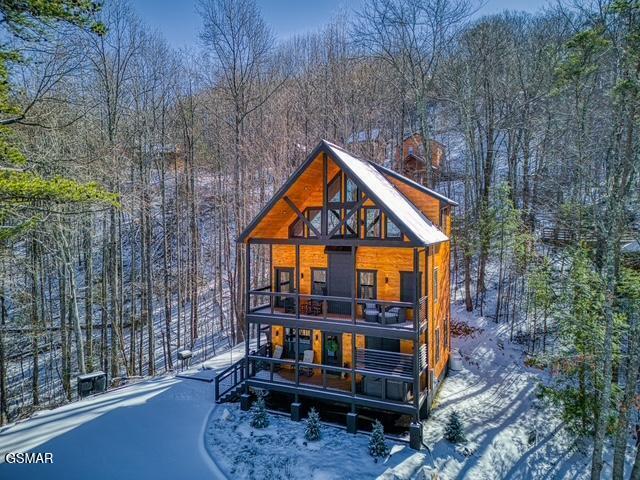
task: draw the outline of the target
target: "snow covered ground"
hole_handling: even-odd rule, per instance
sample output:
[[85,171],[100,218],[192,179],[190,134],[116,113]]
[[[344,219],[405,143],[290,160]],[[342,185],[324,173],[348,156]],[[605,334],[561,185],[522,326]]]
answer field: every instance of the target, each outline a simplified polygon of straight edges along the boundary
[[[0,429],[0,462],[7,451],[53,452],[54,465],[18,465],[0,464],[0,478],[40,479],[45,478],[85,479],[140,478],[231,478],[235,479],[266,478],[306,479],[431,478],[436,471],[439,479],[579,479],[588,477],[589,459],[563,427],[557,411],[536,396],[538,383],[550,380],[545,372],[524,366],[522,348],[508,342],[507,327],[466,312],[456,304],[453,308],[453,321],[463,321],[477,329],[472,335],[452,338],[453,345],[462,355],[462,369],[449,375],[436,398],[432,415],[424,426],[424,438],[431,451],[414,452],[401,443],[388,440],[396,452],[386,463],[374,461],[367,453],[368,435],[351,435],[341,428],[326,425],[321,442],[305,444],[303,438],[304,423],[291,422],[287,417],[271,415],[271,426],[263,432],[250,428],[248,415],[232,404],[215,407],[212,383],[166,376],[148,380],[52,410],[38,412],[33,418]],[[468,443],[463,447],[455,447],[442,438],[447,418],[452,409],[458,411],[464,423]],[[199,371],[195,368],[187,373],[203,378],[211,378],[222,368],[241,357],[244,347],[239,346],[232,352],[224,352],[205,364],[212,370]]]
[[212,415],[205,434],[207,448],[230,479],[305,479],[309,480],[374,479],[387,470],[417,460],[418,465],[424,462],[424,454],[410,450],[406,444],[387,441],[388,446],[393,448],[394,453],[385,463],[382,459],[377,462],[368,454],[369,436],[364,434],[350,435],[343,428],[323,424],[321,441],[307,442],[304,438],[304,422],[293,422],[286,416],[269,414],[270,424],[266,429],[255,429],[250,426],[251,413],[240,410],[237,404],[220,406]]
[[[148,479],[181,478],[199,479],[224,478],[204,448],[204,429],[210,413],[215,406],[213,383],[170,376],[162,376],[66,405],[56,409],[39,411],[30,419],[7,426],[0,430],[0,462],[4,462],[6,452],[53,452],[53,464],[24,465],[0,463],[0,478],[25,480],[58,478],[67,480],[80,479]],[[211,379],[216,372],[230,364],[232,353],[228,351],[205,363],[212,370],[199,371],[195,368],[183,373]],[[243,354],[244,347],[240,345],[233,350],[233,360],[237,361]]]
[[[539,399],[536,394],[538,384],[548,380],[546,373],[536,369],[525,367],[522,349],[517,345],[509,344],[508,324],[497,324],[491,320],[465,313],[464,307],[454,306],[453,321],[462,321],[478,329],[472,336],[452,338],[452,347],[461,351],[463,367],[460,372],[450,372],[434,403],[433,414],[425,424],[424,431],[425,443],[431,448],[436,469],[442,478],[509,479],[573,479],[588,478],[589,458],[578,449],[574,438],[564,429],[558,412],[554,407]],[[441,437],[448,417],[452,410],[457,410],[463,421],[468,442],[464,448],[456,448]]]

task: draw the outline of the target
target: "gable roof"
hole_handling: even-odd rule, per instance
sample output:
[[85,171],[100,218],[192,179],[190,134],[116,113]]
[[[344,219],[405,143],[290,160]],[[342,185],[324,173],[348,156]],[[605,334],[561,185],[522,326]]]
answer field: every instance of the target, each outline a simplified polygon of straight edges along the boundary
[[378,164],[372,163],[376,169],[383,173],[392,177],[420,191],[436,198],[443,202],[453,206],[458,206],[457,202],[451,199],[410,179],[390,169]]
[[[429,245],[447,241],[448,237],[427,218],[388,180],[373,162],[357,158],[339,146],[323,139],[305,160],[274,195],[272,199],[267,203],[239,236],[237,242],[245,241],[263,218],[287,192],[297,179],[322,152],[329,154],[336,164],[349,175],[358,186],[376,203],[378,207],[385,211],[407,236],[415,242],[424,245]],[[384,169],[403,179],[411,181],[390,170]]]
[[408,236],[426,245],[447,241],[448,237],[429,220],[377,170],[372,162],[359,159],[336,145],[324,140],[335,158],[339,159],[342,167],[352,178],[355,182],[360,184],[368,195],[375,200],[376,204],[392,217],[400,227],[404,226]]

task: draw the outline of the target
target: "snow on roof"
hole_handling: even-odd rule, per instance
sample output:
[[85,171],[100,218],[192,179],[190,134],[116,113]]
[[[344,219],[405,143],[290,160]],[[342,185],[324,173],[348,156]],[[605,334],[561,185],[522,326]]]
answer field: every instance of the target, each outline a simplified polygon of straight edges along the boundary
[[332,153],[337,157],[354,180],[364,185],[369,191],[371,197],[383,208],[387,210],[412,234],[421,242],[426,245],[447,241],[448,237],[435,226],[370,163],[357,158],[336,145],[324,140],[325,143]]
[[352,133],[348,138],[346,144],[360,143],[364,143],[368,141],[374,141],[379,139],[381,132],[379,128],[374,128],[370,130],[364,130],[356,133]]
[[376,164],[372,164],[376,169],[392,176],[399,179],[415,188],[431,195],[438,199],[457,207],[458,203],[457,202],[441,194],[434,190],[428,188],[418,183],[413,180],[398,173],[386,167]]

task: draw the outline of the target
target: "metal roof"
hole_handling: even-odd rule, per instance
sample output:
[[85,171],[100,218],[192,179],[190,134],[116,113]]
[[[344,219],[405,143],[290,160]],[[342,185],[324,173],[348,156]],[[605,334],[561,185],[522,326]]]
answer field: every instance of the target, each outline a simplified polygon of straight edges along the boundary
[[238,237],[239,242],[246,240],[250,234],[260,221],[286,193],[295,182],[298,176],[307,168],[320,152],[324,151],[332,157],[338,166],[346,172],[358,185],[398,226],[410,239],[422,245],[430,245],[448,241],[448,237],[437,227],[383,175],[388,174],[418,189],[452,205],[457,205],[455,202],[400,175],[393,171],[380,166],[370,161],[359,159],[339,146],[323,139],[314,149],[308,157],[296,170],[262,209]]

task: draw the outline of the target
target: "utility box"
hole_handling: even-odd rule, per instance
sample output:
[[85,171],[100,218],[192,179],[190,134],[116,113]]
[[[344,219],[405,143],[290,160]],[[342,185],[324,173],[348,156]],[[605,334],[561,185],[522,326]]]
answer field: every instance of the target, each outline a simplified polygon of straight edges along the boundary
[[90,373],[77,376],[77,382],[78,396],[82,398],[94,394],[106,391],[106,373],[102,371],[98,371]]
[[178,359],[181,363],[181,368],[184,369],[185,367],[189,367],[191,362],[191,359],[193,355],[192,351],[190,350],[184,349],[186,350],[182,350],[178,351],[177,356]]
[[178,360],[184,361],[187,360],[191,359],[192,355],[192,354],[191,350],[182,350],[178,352]]

